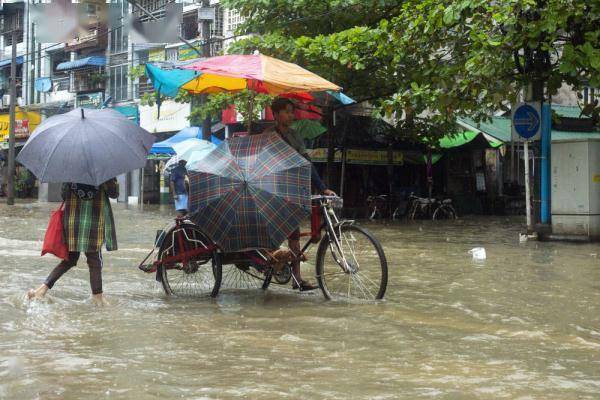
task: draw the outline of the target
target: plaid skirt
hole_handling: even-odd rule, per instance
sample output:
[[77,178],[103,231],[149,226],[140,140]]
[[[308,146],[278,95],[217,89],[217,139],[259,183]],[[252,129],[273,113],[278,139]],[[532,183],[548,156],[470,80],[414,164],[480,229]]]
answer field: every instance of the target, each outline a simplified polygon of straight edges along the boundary
[[71,191],[68,191],[66,195],[63,221],[64,229],[64,236],[69,252],[100,252],[104,244],[107,251],[117,250],[117,241],[113,215],[108,196],[103,187],[93,200],[83,200]]

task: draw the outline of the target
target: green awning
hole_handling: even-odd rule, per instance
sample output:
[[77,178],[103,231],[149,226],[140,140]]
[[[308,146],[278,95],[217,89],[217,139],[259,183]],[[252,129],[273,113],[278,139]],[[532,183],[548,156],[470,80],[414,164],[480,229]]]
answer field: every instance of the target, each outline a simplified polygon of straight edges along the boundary
[[472,131],[465,131],[452,135],[448,135],[444,137],[439,140],[439,146],[443,149],[449,149],[459,147],[468,144],[476,138],[481,134],[488,142],[491,147],[498,147],[503,145],[503,142],[483,133]]
[[[503,143],[507,143],[511,142],[511,119],[508,117],[492,117],[491,121],[482,122],[478,123],[469,118],[459,118],[458,123],[466,129],[471,129],[483,133],[493,147],[497,147]],[[595,131],[581,132],[561,131],[554,129],[552,131],[552,141],[579,139],[589,139],[600,138],[600,131]],[[559,115],[569,117],[579,117],[580,113],[579,107],[573,106],[566,106],[552,105],[552,110]],[[500,144],[494,145],[492,141]]]
[[447,149],[461,146],[466,144],[470,142],[478,136],[478,133],[471,131],[464,131],[466,132],[459,133],[452,136],[448,135],[439,140],[439,144],[441,148]]

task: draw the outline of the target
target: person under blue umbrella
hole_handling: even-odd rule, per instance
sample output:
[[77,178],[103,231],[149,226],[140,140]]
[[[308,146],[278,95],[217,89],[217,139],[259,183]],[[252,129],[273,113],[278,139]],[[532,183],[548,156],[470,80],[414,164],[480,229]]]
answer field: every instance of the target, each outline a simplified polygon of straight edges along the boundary
[[178,165],[170,172],[170,188],[173,195],[175,210],[177,211],[178,217],[184,217],[188,212],[189,179],[186,167],[187,162],[183,159],[178,161]]

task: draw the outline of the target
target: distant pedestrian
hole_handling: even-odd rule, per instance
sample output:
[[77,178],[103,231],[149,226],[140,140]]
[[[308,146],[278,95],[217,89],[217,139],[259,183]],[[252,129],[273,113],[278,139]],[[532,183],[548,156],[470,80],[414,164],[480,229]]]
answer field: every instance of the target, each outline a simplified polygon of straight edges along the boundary
[[173,195],[175,208],[178,214],[178,217],[184,217],[188,212],[188,204],[189,180],[185,160],[179,160],[178,165],[171,171],[170,178],[170,184],[171,192]]
[[103,262],[101,250],[104,244],[107,251],[117,250],[117,243],[115,225],[109,198],[117,198],[119,190],[116,177],[97,187],[89,185],[77,184],[63,184],[62,191],[62,196],[65,203],[63,220],[64,234],[69,253],[68,259],[60,262],[49,275],[42,285],[35,290],[31,289],[28,293],[29,298],[42,298],[61,276],[77,264],[81,251],[86,254],[90,275],[90,281],[93,298],[96,304],[101,305],[108,304],[103,296],[102,279],[102,272]]

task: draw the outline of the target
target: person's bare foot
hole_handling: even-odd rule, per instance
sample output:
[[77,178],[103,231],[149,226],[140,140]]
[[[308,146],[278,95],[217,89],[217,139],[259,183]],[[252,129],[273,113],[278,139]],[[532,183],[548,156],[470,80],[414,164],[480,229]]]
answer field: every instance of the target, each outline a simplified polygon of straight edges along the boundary
[[44,297],[49,288],[44,284],[40,285],[37,289],[30,289],[27,293],[27,297],[29,300],[36,299],[40,299]]
[[103,293],[98,293],[100,294],[93,294],[92,298],[96,306],[109,306],[110,304],[103,295]]

